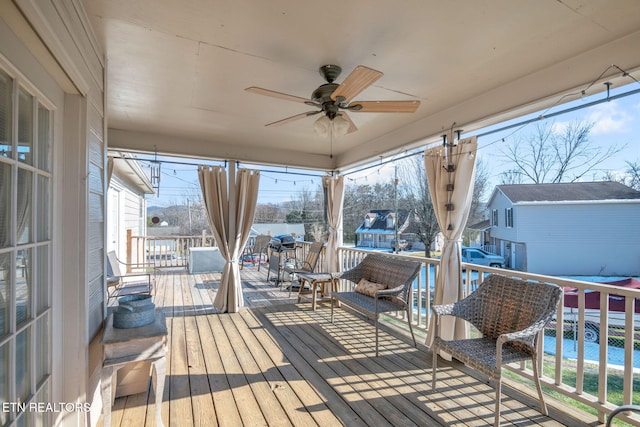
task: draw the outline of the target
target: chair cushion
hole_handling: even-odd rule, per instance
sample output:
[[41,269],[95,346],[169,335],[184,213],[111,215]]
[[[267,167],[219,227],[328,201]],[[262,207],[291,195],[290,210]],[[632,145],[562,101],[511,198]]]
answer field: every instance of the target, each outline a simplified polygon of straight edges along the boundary
[[354,291],[360,293],[371,296],[371,297],[375,297],[377,292],[380,290],[387,289],[387,286],[384,284],[382,284],[371,282],[366,279],[362,278],[355,287]]

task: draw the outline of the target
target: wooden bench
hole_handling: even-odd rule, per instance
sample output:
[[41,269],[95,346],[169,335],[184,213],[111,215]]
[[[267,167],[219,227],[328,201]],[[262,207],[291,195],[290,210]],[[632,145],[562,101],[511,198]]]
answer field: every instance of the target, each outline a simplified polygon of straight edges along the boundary
[[[484,374],[496,382],[495,423],[498,427],[500,418],[501,372],[502,365],[522,361],[530,360],[543,414],[548,415],[541,388],[538,371],[537,350],[541,333],[556,311],[562,292],[561,288],[553,284],[532,282],[498,275],[489,275],[476,290],[464,299],[452,304],[432,306],[435,319],[435,337],[431,349],[433,353],[432,374],[432,389],[435,391],[438,351],[445,352],[475,370]],[[456,317],[466,320],[476,327],[482,336],[478,338],[446,341],[439,337],[441,317],[446,315]]]
[[420,271],[422,266],[420,262],[401,259],[380,254],[369,254],[354,268],[343,273],[339,278],[347,280],[356,285],[363,279],[370,282],[387,286],[386,288],[375,292],[375,297],[353,290],[346,292],[332,292],[331,321],[334,322],[334,304],[343,303],[375,320],[376,335],[375,339],[376,345],[375,353],[378,357],[378,317],[380,313],[388,312],[403,311],[407,313],[409,327],[415,347],[416,343],[411,323],[412,312],[410,299],[414,281]]

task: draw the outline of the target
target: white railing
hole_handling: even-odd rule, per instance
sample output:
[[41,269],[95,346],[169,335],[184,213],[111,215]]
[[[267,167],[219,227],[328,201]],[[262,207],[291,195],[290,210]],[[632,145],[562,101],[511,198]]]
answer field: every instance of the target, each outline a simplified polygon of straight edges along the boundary
[[127,263],[132,269],[151,267],[159,268],[170,267],[186,267],[188,263],[189,249],[193,247],[216,247],[215,240],[212,235],[207,235],[203,232],[201,236],[132,236],[131,230],[127,230]]
[[[216,243],[212,235],[202,234],[198,236],[133,236],[131,230],[127,230],[127,256],[126,261],[129,269],[142,269],[150,267],[158,268],[175,267],[188,267],[189,250],[193,247],[215,247]],[[296,251],[290,256],[299,261],[304,260],[308,253],[311,242],[296,242]],[[319,269],[324,263],[324,250],[318,260]],[[255,237],[250,237],[246,246],[251,246],[255,244]]]
[[[619,405],[637,403],[632,401],[634,389],[633,377],[640,372],[640,323],[636,320],[640,315],[635,315],[635,299],[640,297],[640,290],[588,282],[527,273],[463,263],[464,295],[470,294],[487,274],[499,274],[531,281],[553,283],[563,287],[578,288],[578,309],[564,308],[564,296],[555,320],[546,331],[543,344],[544,351],[538,356],[543,385],[555,392],[595,409],[599,423],[603,423],[606,415]],[[430,320],[432,295],[440,259],[386,253],[391,256],[420,261],[423,265],[422,272],[414,282],[413,299],[414,314],[412,321],[414,326],[427,330]],[[371,251],[342,247],[338,250],[343,272],[359,263]],[[620,314],[623,325],[610,326],[611,317],[619,314],[610,312],[608,302],[611,295],[625,298],[625,312]],[[600,310],[594,316],[594,310],[585,310],[585,293],[600,291]],[[521,365],[508,367],[532,379],[533,373],[530,366]],[[640,417],[631,415],[619,418],[640,426]],[[622,400],[611,402],[608,397],[611,391],[621,392]],[[585,342],[585,336],[593,340],[594,327],[598,337],[608,337],[597,342]],[[613,384],[622,384],[622,390],[607,390],[608,380]],[[597,390],[589,390],[588,384],[597,384]],[[402,313],[397,318],[406,321]],[[346,287],[347,283],[341,283],[340,287]]]

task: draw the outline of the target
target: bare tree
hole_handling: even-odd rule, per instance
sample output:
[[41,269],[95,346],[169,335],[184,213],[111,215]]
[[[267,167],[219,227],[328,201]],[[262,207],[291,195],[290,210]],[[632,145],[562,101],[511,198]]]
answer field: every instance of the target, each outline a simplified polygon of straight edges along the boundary
[[486,163],[482,159],[478,157],[476,161],[476,166],[474,186],[470,211],[467,224],[474,224],[485,218],[485,210],[482,202],[489,188],[489,170]]
[[266,204],[258,204],[256,207],[255,217],[254,222],[259,224],[274,223],[285,223],[285,214],[282,208],[276,204],[270,203]]
[[605,175],[605,180],[616,181],[635,189],[640,191],[640,161],[636,160],[635,162],[627,161],[626,163],[627,167],[623,175],[615,174],[611,172],[607,172]]
[[430,256],[430,250],[440,229],[437,220],[428,187],[424,162],[422,156],[413,156],[402,162],[399,173],[403,197],[406,199],[411,211],[415,212],[417,218],[415,223],[418,239],[424,244],[426,256]]
[[544,183],[574,182],[590,172],[596,171],[598,165],[622,149],[613,144],[606,150],[592,144],[588,136],[594,123],[575,121],[568,124],[562,133],[555,133],[554,124],[548,122],[536,125],[536,132],[527,139],[516,140],[513,144],[507,145],[502,152],[505,158],[513,164],[514,168],[505,173],[502,178],[503,183],[525,182]]

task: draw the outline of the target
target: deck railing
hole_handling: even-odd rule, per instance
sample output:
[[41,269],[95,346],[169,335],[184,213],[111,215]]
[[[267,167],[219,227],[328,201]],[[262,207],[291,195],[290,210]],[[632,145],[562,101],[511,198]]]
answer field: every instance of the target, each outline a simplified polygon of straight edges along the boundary
[[[489,274],[500,274],[537,282],[554,283],[563,288],[569,287],[578,289],[578,308],[566,308],[563,300],[559,307],[555,321],[551,323],[545,332],[542,351],[539,357],[543,386],[555,393],[563,395],[594,409],[600,422],[605,422],[605,416],[619,405],[637,403],[633,401],[633,392],[640,388],[640,380],[634,381],[634,372],[637,377],[640,372],[640,315],[636,315],[636,298],[640,298],[640,290],[595,283],[463,263],[464,296],[468,294]],[[435,279],[440,263],[439,259],[412,256],[408,254],[387,254],[391,256],[420,261],[423,265],[422,272],[414,282],[413,299],[414,315],[412,319],[414,326],[427,330],[429,325]],[[343,270],[349,269],[361,261],[370,251],[343,247],[338,250]],[[600,310],[585,310],[585,294],[600,291]],[[624,297],[624,312],[611,312],[608,303],[610,295],[617,299]],[[524,374],[532,380],[531,366],[520,364],[507,368]],[[640,426],[640,417],[631,415],[624,420]],[[620,318],[623,325],[618,323],[614,326],[609,323],[614,318]],[[396,320],[407,320],[402,312]]]
[[198,236],[136,236],[132,235],[131,230],[127,230],[127,262],[132,269],[152,267],[156,268],[179,267],[187,267],[188,263],[189,249],[193,247],[216,247],[215,240],[212,235],[208,235],[204,232]]
[[[543,374],[542,383],[552,392],[563,395],[594,409],[597,413],[599,422],[604,422],[605,416],[621,404],[633,404],[633,392],[640,390],[640,380],[632,381],[640,372],[640,315],[635,314],[636,298],[640,298],[640,290],[607,285],[463,263],[463,295],[469,295],[487,274],[500,274],[532,281],[554,283],[562,287],[576,288],[578,293],[578,308],[564,308],[564,302],[560,305],[555,321],[547,328],[544,339],[544,349],[539,358],[540,370]],[[152,264],[157,267],[186,267],[190,247],[215,246],[213,238],[204,234],[200,236],[174,236],[168,237],[128,236],[128,262],[141,268]],[[440,266],[440,259],[420,257],[407,253],[395,254],[387,253],[391,256],[420,261],[423,265],[422,272],[415,281],[412,295],[414,311],[412,321],[415,326],[426,331],[429,327],[436,275]],[[338,251],[342,272],[359,263],[371,251],[360,249],[341,247]],[[595,291],[601,292],[599,311],[585,310],[585,295]],[[607,303],[613,294],[616,298],[625,297],[623,313],[612,313]],[[301,242],[296,251],[296,258],[302,261],[308,252],[309,242]],[[521,364],[507,369],[517,370],[526,377],[532,378],[532,367]],[[638,416],[629,415],[618,418],[640,425]],[[404,313],[399,313],[395,320],[407,322]],[[324,265],[324,254],[318,262],[319,268]],[[610,323],[613,318],[617,318],[615,325]],[[623,397],[610,398],[614,395]]]
[[[150,267],[157,268],[188,267],[189,250],[194,247],[215,247],[216,243],[212,235],[208,235],[204,232],[198,236],[134,236],[129,229],[127,235],[127,255],[126,260],[129,269],[144,269]],[[288,254],[296,260],[304,260],[311,244],[310,242],[297,242],[295,251]],[[252,247],[255,242],[255,237],[250,237],[247,242],[247,247]],[[318,262],[318,266],[324,265],[324,250]]]

